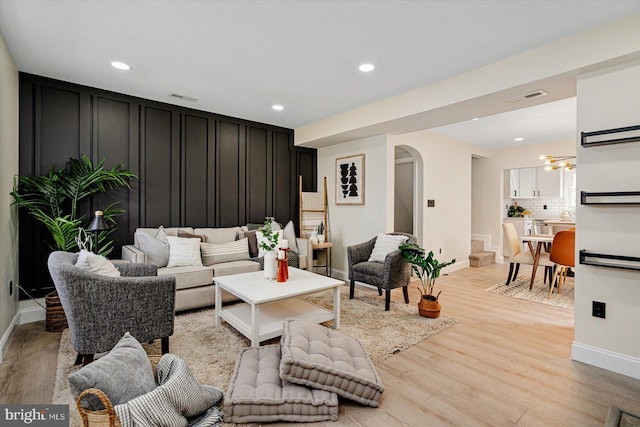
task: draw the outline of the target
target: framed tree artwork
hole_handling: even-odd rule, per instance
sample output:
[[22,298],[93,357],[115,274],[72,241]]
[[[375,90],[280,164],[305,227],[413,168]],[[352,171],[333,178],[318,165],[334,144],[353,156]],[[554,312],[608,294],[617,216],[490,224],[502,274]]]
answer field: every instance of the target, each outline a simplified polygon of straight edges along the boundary
[[336,159],[336,205],[364,205],[365,185],[365,154],[360,154]]

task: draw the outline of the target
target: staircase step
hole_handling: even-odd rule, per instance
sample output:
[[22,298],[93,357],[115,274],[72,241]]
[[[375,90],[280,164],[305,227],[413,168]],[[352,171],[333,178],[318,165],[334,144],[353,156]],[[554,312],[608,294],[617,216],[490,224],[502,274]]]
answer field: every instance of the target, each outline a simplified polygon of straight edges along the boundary
[[481,267],[495,263],[495,252],[491,251],[480,251],[478,252],[474,252],[469,255],[469,263],[471,267]]
[[481,252],[484,251],[484,241],[480,240],[471,240],[471,253]]

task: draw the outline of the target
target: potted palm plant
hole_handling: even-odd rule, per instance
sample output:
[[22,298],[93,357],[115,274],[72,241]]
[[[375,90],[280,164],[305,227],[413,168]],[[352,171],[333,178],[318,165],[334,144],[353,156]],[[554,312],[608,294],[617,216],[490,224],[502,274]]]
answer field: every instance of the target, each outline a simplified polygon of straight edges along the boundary
[[425,317],[436,318],[440,315],[441,308],[438,300],[441,290],[434,296],[434,289],[436,281],[440,275],[442,269],[455,263],[456,259],[446,262],[440,262],[431,251],[425,256],[426,251],[418,245],[413,244],[403,244],[399,248],[404,259],[412,265],[412,268],[421,282],[422,288],[418,287],[421,293],[422,297],[418,305],[420,315]]
[[[57,170],[53,167],[44,176],[17,176],[13,190],[10,194],[15,205],[26,210],[30,216],[45,226],[53,241],[48,243],[52,250],[72,251],[77,250],[79,244],[77,238],[86,237],[86,233],[81,233],[87,220],[80,208],[81,203],[100,193],[105,193],[109,190],[121,187],[129,187],[129,180],[138,177],[120,165],[110,169],[104,167],[104,159],[94,165],[88,156],[82,155],[79,159],[71,158],[66,164],[65,168]],[[102,209],[104,219],[110,226],[110,230],[96,232],[96,242],[89,239],[89,249],[95,244],[100,249],[100,254],[107,256],[113,249],[113,240],[110,235],[115,228],[115,217],[124,211],[114,203]],[[54,290],[46,296],[47,312],[46,331],[60,331],[68,326],[57,294]]]
[[[104,167],[104,159],[94,165],[88,156],[82,155],[79,159],[71,158],[63,169],[56,170],[53,166],[46,176],[18,176],[11,194],[14,204],[25,209],[32,217],[45,226],[50,233],[53,240],[50,249],[68,251],[77,249],[76,239],[80,229],[87,221],[86,216],[80,213],[81,202],[99,194],[118,187],[129,187],[129,180],[138,177],[120,165],[110,169]],[[113,242],[109,235],[115,227],[115,216],[125,211],[116,207],[116,202],[102,209],[104,219],[111,225],[111,230],[103,231],[98,234],[100,253],[107,256],[113,248]]]

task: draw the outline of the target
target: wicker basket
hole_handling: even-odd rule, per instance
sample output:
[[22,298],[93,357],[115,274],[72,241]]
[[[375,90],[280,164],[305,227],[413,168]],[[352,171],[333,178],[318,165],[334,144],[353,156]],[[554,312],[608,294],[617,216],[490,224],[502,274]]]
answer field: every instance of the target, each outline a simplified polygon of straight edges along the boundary
[[60,332],[68,327],[66,316],[58,295],[56,291],[53,291],[45,296],[46,310],[46,319],[45,330],[51,332]]
[[[115,412],[113,405],[108,397],[100,390],[96,388],[91,388],[83,391],[78,397],[76,404],[78,410],[82,418],[85,427],[121,427],[121,423]],[[87,395],[92,395],[98,398],[104,406],[104,409],[95,411],[82,407],[81,400]],[[162,356],[160,355],[150,355],[149,358],[152,366],[154,379],[156,376],[156,372],[157,366]]]

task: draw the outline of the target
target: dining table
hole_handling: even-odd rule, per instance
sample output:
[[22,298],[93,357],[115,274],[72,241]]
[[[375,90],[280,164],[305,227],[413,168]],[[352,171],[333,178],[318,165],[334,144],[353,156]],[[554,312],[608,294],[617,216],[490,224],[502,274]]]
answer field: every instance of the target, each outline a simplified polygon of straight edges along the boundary
[[[521,240],[527,244],[532,255],[534,261],[530,283],[530,290],[532,289],[536,274],[536,273],[540,258],[540,255],[544,249],[550,252],[550,246],[553,241],[554,235],[552,234],[533,234],[529,235],[525,235],[521,237]],[[535,250],[533,243],[537,243],[536,244]]]

